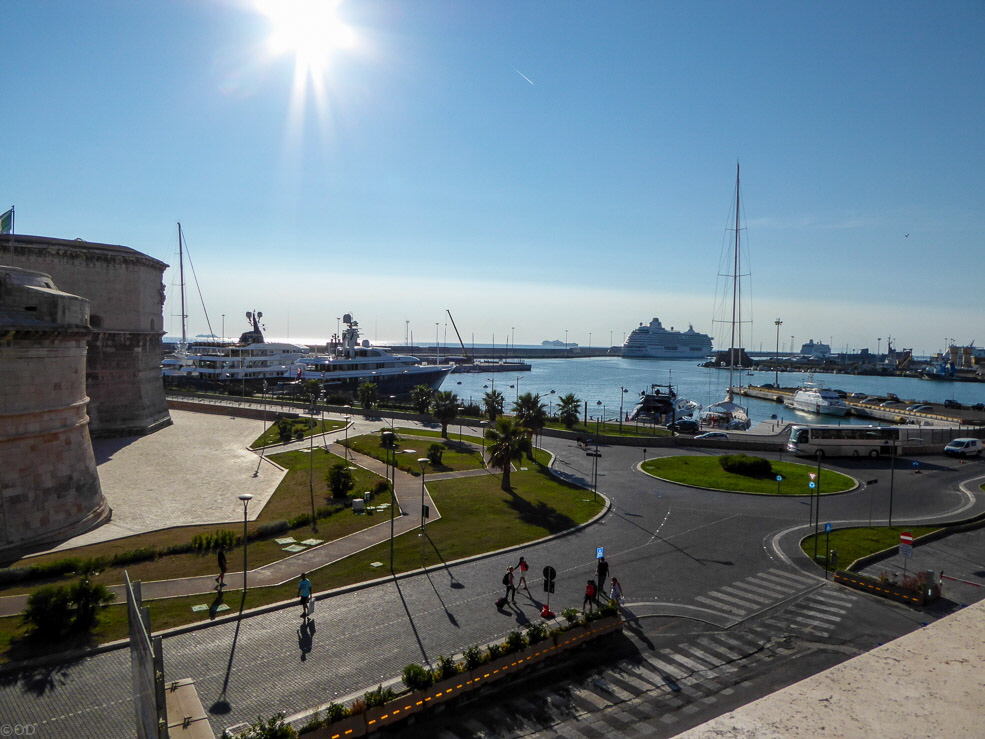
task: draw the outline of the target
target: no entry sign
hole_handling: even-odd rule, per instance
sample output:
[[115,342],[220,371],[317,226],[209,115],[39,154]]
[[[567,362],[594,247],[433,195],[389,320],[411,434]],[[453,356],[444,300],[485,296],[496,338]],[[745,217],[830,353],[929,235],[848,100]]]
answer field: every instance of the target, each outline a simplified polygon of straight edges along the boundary
[[912,557],[913,547],[912,548],[913,537],[910,532],[905,531],[900,534],[899,554],[906,558]]

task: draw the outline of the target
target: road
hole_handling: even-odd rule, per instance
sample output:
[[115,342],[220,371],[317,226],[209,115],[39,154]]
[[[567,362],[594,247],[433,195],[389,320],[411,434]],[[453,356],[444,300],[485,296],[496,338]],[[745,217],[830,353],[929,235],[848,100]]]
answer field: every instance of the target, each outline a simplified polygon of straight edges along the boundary
[[[908,631],[956,606],[942,603],[937,614],[910,610],[830,585],[791,544],[807,529],[808,500],[714,493],[661,482],[639,472],[641,449],[603,446],[598,487],[612,500],[612,510],[600,523],[561,538],[493,556],[437,568],[396,582],[336,595],[321,601],[312,630],[301,632],[297,606],[167,638],[164,643],[166,679],[194,678],[215,732],[283,710],[290,714],[362,693],[370,687],[397,679],[406,663],[432,661],[493,640],[539,616],[540,578],[530,577],[531,593],[520,592],[515,609],[495,610],[503,570],[523,553],[536,575],[549,563],[559,573],[552,609],[580,606],[585,580],[593,575],[596,547],[603,546],[613,574],[622,581],[630,619],[623,644],[605,655],[604,664],[564,676],[547,705],[559,707],[536,730],[548,731],[561,720],[614,722],[632,728],[634,711],[648,713],[666,736]],[[117,650],[61,666],[6,675],[0,684],[0,708],[7,723],[38,726],[52,736],[121,738],[133,735],[128,652]],[[922,463],[922,474],[900,473],[905,460],[898,460],[893,489],[894,522],[966,517],[985,506],[959,484],[985,471],[983,464]],[[848,461],[826,465],[862,479],[880,479],[880,484],[821,501],[821,521],[866,521],[871,511],[877,521],[888,514],[888,460]],[[571,442],[548,438],[544,443],[557,454],[556,470],[571,479],[588,480],[591,460]],[[581,713],[563,702],[566,689]]]

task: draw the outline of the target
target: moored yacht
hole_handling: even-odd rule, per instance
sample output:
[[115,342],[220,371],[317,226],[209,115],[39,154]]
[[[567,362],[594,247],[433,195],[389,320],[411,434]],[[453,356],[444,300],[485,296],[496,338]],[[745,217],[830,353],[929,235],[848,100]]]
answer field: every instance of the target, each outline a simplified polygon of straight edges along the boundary
[[380,396],[407,396],[415,386],[424,385],[434,390],[438,389],[444,380],[453,369],[453,365],[424,364],[415,356],[393,354],[380,347],[373,347],[367,339],[360,342],[358,324],[350,314],[345,314],[342,319],[346,326],[342,333],[341,340],[331,354],[305,357],[298,360],[296,374],[297,380],[317,380],[329,391],[357,392],[360,385],[367,382],[378,384]]
[[822,387],[810,379],[796,391],[789,405],[796,410],[823,415],[844,416],[848,410],[848,406],[835,391]]

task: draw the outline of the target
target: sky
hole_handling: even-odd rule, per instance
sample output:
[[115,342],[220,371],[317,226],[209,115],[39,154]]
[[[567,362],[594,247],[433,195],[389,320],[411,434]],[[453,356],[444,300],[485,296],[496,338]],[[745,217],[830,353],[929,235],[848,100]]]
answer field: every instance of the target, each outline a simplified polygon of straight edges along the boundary
[[985,2],[761,2],[367,0],[340,2],[225,0],[44,0],[0,0],[2,104],[0,108],[0,211],[16,205],[16,233],[126,245],[167,263],[165,328],[180,335],[177,222],[181,222],[194,274],[186,261],[188,332],[238,334],[246,328],[245,311],[262,310],[268,337],[325,340],[349,311],[371,341],[455,342],[449,309],[465,342],[533,344],[552,339],[605,347],[656,316],[668,327],[711,333],[722,348],[720,263],[731,247],[736,165],[741,164],[743,343],[754,350],[776,348],[778,317],[780,351],[814,338],[839,351],[894,346],[929,355],[949,343],[985,345],[985,94]]

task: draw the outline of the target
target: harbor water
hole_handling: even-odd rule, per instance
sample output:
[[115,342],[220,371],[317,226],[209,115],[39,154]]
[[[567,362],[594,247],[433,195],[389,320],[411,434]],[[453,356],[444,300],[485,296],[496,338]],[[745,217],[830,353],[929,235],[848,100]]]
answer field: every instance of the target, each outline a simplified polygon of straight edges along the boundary
[[[705,407],[724,398],[728,383],[728,370],[704,368],[682,360],[640,360],[617,357],[529,360],[531,371],[512,373],[452,373],[440,389],[455,392],[461,401],[481,404],[483,395],[494,388],[504,394],[508,412],[520,393],[538,393],[551,411],[562,394],[573,393],[583,403],[588,402],[588,417],[615,420],[632,410],[642,391],[649,390],[652,384],[673,385],[679,397],[695,401]],[[941,403],[950,398],[967,405],[985,401],[985,383],[938,381],[910,378],[818,373],[812,378],[827,388],[876,396],[894,393],[904,401]],[[858,423],[869,425],[877,422],[871,419],[821,417],[796,411],[774,402],[745,397],[739,401],[748,408],[753,424],[768,420],[774,415],[781,420],[818,423]],[[735,371],[733,378],[736,385],[755,386],[774,382],[774,373],[770,371]],[[796,388],[809,379],[807,373],[779,372],[778,379],[781,387]]]

